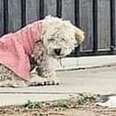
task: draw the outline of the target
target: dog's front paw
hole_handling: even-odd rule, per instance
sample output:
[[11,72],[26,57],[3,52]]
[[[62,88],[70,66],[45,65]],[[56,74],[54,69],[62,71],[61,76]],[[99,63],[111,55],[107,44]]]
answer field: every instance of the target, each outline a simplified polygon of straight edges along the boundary
[[59,80],[55,78],[56,79],[50,79],[46,78],[48,79],[44,82],[44,85],[59,85],[60,83],[60,81]]
[[41,86],[54,85],[59,85],[59,81],[48,79],[40,77],[35,77],[31,79],[28,85],[31,86]]
[[43,78],[37,75],[36,75],[32,78],[31,79],[28,84],[30,86],[44,86],[45,83],[43,82],[47,81],[46,78]]
[[32,75],[31,73],[31,78],[28,84],[28,86],[41,86],[54,85],[59,85],[59,80],[56,78],[44,78],[39,76],[35,73],[33,73]]

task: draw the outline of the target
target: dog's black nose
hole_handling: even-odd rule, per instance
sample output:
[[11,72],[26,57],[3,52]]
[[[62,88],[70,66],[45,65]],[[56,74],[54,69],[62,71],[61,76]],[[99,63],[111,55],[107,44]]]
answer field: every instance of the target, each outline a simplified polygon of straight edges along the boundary
[[54,49],[54,51],[56,55],[60,55],[61,53],[61,49]]

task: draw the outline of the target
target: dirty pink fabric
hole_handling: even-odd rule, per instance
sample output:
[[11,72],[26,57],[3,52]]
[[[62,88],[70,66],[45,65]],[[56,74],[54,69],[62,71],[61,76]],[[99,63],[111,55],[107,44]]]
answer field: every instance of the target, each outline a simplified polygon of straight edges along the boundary
[[0,38],[0,63],[3,64],[14,72],[20,77],[25,80],[28,80],[29,78],[30,67],[29,56],[31,55],[32,51],[35,41],[40,39],[42,28],[42,23],[41,21],[37,21],[30,24],[29,24],[20,30],[14,33],[11,33],[7,34]]

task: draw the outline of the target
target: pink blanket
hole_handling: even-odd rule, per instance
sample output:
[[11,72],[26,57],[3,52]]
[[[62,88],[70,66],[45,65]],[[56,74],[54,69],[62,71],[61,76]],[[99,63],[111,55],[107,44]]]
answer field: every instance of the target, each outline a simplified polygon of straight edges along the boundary
[[31,55],[34,44],[36,40],[40,39],[42,27],[42,23],[41,21],[37,21],[30,24],[29,24],[20,30],[14,33],[11,33],[7,34],[0,38],[0,63],[3,64],[14,72],[20,77],[25,80],[27,80],[29,79],[30,71],[30,65],[29,56]]

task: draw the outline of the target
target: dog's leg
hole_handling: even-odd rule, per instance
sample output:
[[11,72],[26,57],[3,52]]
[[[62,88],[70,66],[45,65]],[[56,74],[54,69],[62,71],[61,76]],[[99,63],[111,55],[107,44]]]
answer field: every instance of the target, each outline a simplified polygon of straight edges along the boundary
[[34,85],[32,86],[39,85],[58,85],[59,84],[59,80],[56,76],[55,68],[54,65],[56,64],[53,63],[53,59],[49,57],[46,57],[42,62],[38,61],[37,67],[31,72],[32,77],[31,75],[30,85]]
[[41,61],[41,65],[40,65],[37,70],[38,74],[40,74],[42,77],[47,79],[48,80],[43,83],[46,85],[59,85],[59,80],[56,75],[56,70],[55,72],[56,68],[56,63],[57,63],[55,59],[51,57],[47,56],[46,57],[45,59],[42,63]]

